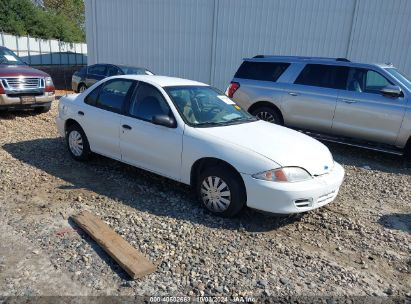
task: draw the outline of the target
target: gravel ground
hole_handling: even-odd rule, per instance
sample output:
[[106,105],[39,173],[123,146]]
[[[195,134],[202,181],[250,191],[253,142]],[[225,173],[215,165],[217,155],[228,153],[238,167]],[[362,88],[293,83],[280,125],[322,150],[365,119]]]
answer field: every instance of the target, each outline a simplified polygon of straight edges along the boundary
[[[235,219],[222,219],[209,214],[193,198],[188,187],[98,155],[86,164],[76,162],[70,158],[63,139],[59,138],[54,122],[57,111],[57,101],[49,113],[37,115],[28,112],[0,113],[0,204],[2,227],[1,232],[0,295],[59,295],[59,290],[49,286],[58,283],[68,286],[64,294],[125,295],[186,295],[193,296],[204,295],[225,296],[229,299],[238,296],[251,296],[257,299],[272,296],[330,296],[339,295],[352,296],[411,297],[411,234],[411,164],[398,157],[337,145],[328,145],[334,156],[346,169],[346,178],[336,201],[320,209],[300,216],[278,217],[246,210]],[[157,272],[132,282],[118,265],[101,250],[99,246],[73,224],[69,217],[85,209],[95,213],[158,266]],[[45,259],[47,267],[27,267],[26,264],[35,265],[39,259]],[[10,254],[20,261],[29,259],[18,269]],[[42,273],[50,278],[30,285]],[[5,275],[15,268],[13,276]]]

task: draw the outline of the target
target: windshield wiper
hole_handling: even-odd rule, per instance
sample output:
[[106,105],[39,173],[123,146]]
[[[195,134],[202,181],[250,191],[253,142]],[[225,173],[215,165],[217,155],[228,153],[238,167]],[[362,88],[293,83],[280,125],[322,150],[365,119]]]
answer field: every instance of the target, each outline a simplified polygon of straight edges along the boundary
[[224,123],[240,122],[253,121],[255,121],[255,119],[251,117],[249,118],[240,117],[236,117],[236,118],[230,120]]

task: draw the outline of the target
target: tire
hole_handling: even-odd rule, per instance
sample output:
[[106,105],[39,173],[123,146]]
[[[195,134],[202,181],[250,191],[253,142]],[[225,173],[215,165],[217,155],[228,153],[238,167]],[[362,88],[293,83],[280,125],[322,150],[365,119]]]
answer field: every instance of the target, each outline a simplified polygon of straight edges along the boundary
[[[232,170],[232,169],[225,166],[221,166],[219,167],[213,167],[207,168],[202,172],[199,175],[197,179],[196,190],[197,197],[202,205],[211,212],[216,215],[224,217],[232,217],[239,213],[242,210],[246,203],[246,193],[241,180]],[[217,181],[217,187],[214,186]]]
[[40,107],[35,108],[34,110],[35,112],[40,114],[42,113],[46,113],[50,111],[51,106],[49,104],[48,106]]
[[258,107],[251,112],[251,114],[255,116],[259,119],[267,121],[274,124],[283,125],[283,120],[280,113],[276,110],[268,106],[260,106],[262,107]]
[[84,83],[80,83],[78,86],[77,92],[80,93],[84,92],[87,88],[87,87]]
[[88,140],[82,128],[76,123],[71,125],[67,128],[66,135],[66,143],[70,154],[72,158],[78,161],[85,161],[89,159],[91,155],[91,152]]

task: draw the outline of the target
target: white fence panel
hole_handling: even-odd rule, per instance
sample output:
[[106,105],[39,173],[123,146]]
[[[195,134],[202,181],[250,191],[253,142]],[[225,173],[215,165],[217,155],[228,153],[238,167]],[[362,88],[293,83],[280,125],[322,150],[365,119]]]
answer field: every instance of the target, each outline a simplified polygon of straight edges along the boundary
[[66,43],[54,39],[48,40],[40,39],[27,36],[16,36],[0,32],[0,45],[8,48],[14,52],[26,62],[31,65],[50,65],[54,64],[63,65],[68,64],[72,65],[83,64],[87,64],[87,46],[83,43]]

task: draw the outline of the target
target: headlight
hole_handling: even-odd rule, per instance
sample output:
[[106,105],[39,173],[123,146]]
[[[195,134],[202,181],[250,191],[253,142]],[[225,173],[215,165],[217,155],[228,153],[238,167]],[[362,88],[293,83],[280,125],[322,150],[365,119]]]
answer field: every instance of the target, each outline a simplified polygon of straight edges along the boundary
[[312,176],[305,170],[301,168],[297,167],[284,167],[281,168],[270,170],[252,175],[254,178],[268,181],[283,182],[298,182],[307,180],[312,179]]
[[45,77],[45,82],[46,86],[54,86],[53,82],[51,77]]

